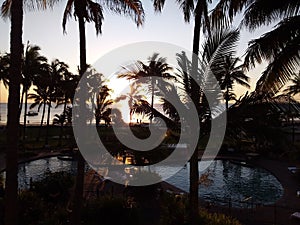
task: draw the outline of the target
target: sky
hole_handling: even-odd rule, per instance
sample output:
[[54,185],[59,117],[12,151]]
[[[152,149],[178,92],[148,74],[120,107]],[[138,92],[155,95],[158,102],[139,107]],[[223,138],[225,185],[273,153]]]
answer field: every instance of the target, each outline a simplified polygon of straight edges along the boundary
[[[130,18],[125,18],[105,10],[104,15],[104,21],[102,29],[102,34],[97,36],[93,24],[86,24],[87,62],[92,64],[103,55],[118,47],[136,42],[147,41],[158,41],[165,42],[177,45],[192,51],[193,29],[193,23],[188,24],[184,22],[183,16],[177,5],[172,1],[167,1],[164,9],[162,13],[155,12],[150,1],[143,1],[146,16],[144,25],[138,28]],[[24,12],[23,43],[29,42],[33,45],[37,45],[41,47],[41,54],[47,57],[49,61],[57,58],[62,61],[66,62],[69,66],[72,72],[76,72],[79,61],[79,36],[77,23],[72,17],[67,24],[67,33],[63,34],[62,23],[62,16],[66,2],[64,1],[56,5],[52,10],[40,11],[28,11]],[[242,57],[245,52],[249,39],[257,38],[271,27],[262,27],[253,33],[243,30],[242,31],[239,45],[237,49],[237,56]],[[4,20],[0,17],[0,53],[9,52],[9,42],[10,24],[9,20]],[[251,79],[251,90],[255,89],[255,84],[263,69],[267,65],[263,64],[248,72]],[[0,102],[6,102],[7,94],[2,85],[1,87],[0,96]],[[238,96],[245,93],[246,89],[237,86],[236,92]],[[241,17],[237,17],[236,25]],[[0,0],[1,6],[4,0]],[[121,85],[119,82],[116,86]]]

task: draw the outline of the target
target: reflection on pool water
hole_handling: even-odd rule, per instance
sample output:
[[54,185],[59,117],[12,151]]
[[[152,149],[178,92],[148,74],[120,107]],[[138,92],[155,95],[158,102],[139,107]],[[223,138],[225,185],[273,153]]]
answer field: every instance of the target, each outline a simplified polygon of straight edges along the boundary
[[[207,180],[212,182],[205,182],[207,185],[199,184],[199,194],[202,199],[222,205],[228,205],[230,200],[233,207],[245,207],[252,203],[257,204],[271,204],[278,200],[283,195],[283,188],[277,179],[269,172],[261,168],[250,168],[234,164],[226,160],[214,160],[206,170],[200,173],[200,177],[204,174],[208,175]],[[34,180],[41,179],[46,171],[56,172],[61,171],[65,171],[74,174],[76,171],[76,161],[65,161],[61,160],[56,157],[50,157],[20,164],[19,167],[19,188],[29,188],[30,177]],[[171,184],[187,192],[189,191],[189,163],[185,168],[181,169],[177,174],[166,180]],[[157,168],[155,169],[161,173],[172,168]],[[199,164],[199,169],[209,162],[205,161],[201,161]],[[241,203],[245,198],[249,198],[248,203]]]
[[[206,170],[200,173],[200,177],[204,174],[208,174],[208,179],[212,181],[205,185],[199,185],[199,194],[201,198],[222,205],[228,205],[230,200],[233,207],[250,207],[252,203],[255,204],[274,204],[283,194],[283,188],[279,181],[271,173],[264,169],[255,167],[246,167],[234,164],[227,160],[214,160]],[[167,182],[176,186],[187,192],[189,191],[189,164],[187,167],[183,169],[174,176],[168,179]],[[210,162],[202,161],[198,164],[200,169],[200,167]],[[244,202],[242,201],[248,198],[248,201]]]

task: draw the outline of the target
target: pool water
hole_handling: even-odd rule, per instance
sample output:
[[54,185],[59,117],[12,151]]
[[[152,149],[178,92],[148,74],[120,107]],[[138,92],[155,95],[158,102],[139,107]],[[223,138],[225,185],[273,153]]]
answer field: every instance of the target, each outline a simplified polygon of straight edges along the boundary
[[[249,207],[255,204],[274,204],[283,194],[283,189],[279,181],[269,172],[261,168],[250,168],[234,164],[226,160],[214,160],[205,171],[200,172],[200,176],[202,181],[199,185],[199,195],[201,199],[221,205],[229,205],[229,201],[233,207]],[[19,165],[19,189],[29,188],[30,178],[33,180],[38,180],[42,178],[47,171],[52,172],[66,171],[75,174],[77,163],[76,161],[65,161],[61,160],[56,157],[51,157],[43,159],[36,160],[29,162],[23,163]],[[189,191],[189,163],[185,168],[181,169],[178,173],[166,180],[169,183],[187,192]],[[206,167],[207,161],[201,161],[198,165],[200,171],[202,166]],[[159,168],[160,172],[162,172],[172,168]],[[1,174],[5,177],[5,172]],[[248,201],[243,202],[246,198]]]
[[[200,177],[204,178],[202,183],[199,184],[199,196],[203,199],[220,205],[224,205],[228,206],[230,201],[233,207],[251,207],[255,204],[262,204],[266,205],[275,203],[283,194],[283,188],[278,179],[265,169],[254,167],[247,167],[234,164],[227,160],[214,160],[206,170],[200,173]],[[189,164],[187,167],[178,172],[176,175],[168,179],[167,182],[176,186],[187,192],[189,191]],[[209,162],[201,161],[198,165],[200,167]]]

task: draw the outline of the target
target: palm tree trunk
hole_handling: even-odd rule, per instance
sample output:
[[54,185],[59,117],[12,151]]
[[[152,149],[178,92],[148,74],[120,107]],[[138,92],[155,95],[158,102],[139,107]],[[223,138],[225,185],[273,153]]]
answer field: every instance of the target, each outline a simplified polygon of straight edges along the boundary
[[41,134],[41,132],[43,124],[45,112],[46,108],[45,110],[46,106],[45,100],[43,104],[43,109],[41,121],[39,131],[37,138],[37,141],[39,141]]
[[[73,202],[73,205],[71,219],[71,224],[74,225],[80,225],[81,223],[81,211],[83,200],[83,196],[84,174],[84,160],[79,150],[78,154],[79,156],[78,158],[77,173],[75,191]],[[85,28],[85,24],[82,10],[84,10],[82,6],[80,11],[80,9],[78,9],[81,13],[81,15],[78,15],[79,30],[80,46],[80,77],[82,77],[85,72],[87,68],[86,61],[86,49]],[[85,100],[83,99],[79,99],[81,105],[85,104]],[[79,7],[80,7],[80,3],[83,1],[81,0],[79,3]],[[87,122],[85,121],[81,121],[82,123]]]
[[20,118],[23,106],[23,104],[25,92],[24,85],[23,87],[22,90],[23,88],[22,93],[21,100],[19,105],[19,109],[18,113],[19,117]]
[[226,100],[225,98],[226,104],[226,113],[228,113],[229,103],[229,88],[227,84],[226,89]]
[[25,93],[25,99],[24,114],[23,129],[23,141],[25,141],[26,130],[27,118],[27,110],[28,96],[27,97],[28,93],[28,88],[26,88]]
[[17,166],[18,158],[19,127],[19,116],[20,92],[21,71],[22,49],[23,48],[22,41],[23,12],[23,0],[12,0],[11,9],[11,26],[10,41],[11,61],[11,65],[9,70],[10,74],[9,94],[8,101],[7,128],[7,138],[6,161],[6,167],[5,212],[5,220],[4,218],[5,225],[17,225],[18,223],[16,214],[18,211],[18,182],[17,178],[18,164]]
[[154,100],[154,89],[155,81],[153,77],[151,77],[151,88],[152,86],[151,91],[151,111],[150,124],[152,124],[153,116],[154,116],[153,114]]
[[[190,160],[190,195],[189,199],[190,203],[190,216],[189,220],[192,225],[197,225],[197,220],[199,213],[199,205],[198,182],[199,178],[198,161],[198,149],[196,148]],[[195,17],[193,48],[192,67],[192,74],[198,79],[200,79],[197,74],[198,70],[198,61],[199,47],[200,37],[201,19],[201,15],[196,12]],[[199,106],[200,100],[200,90],[198,85],[194,79],[191,79],[191,97],[196,107],[199,115],[200,108]],[[198,5],[199,3],[201,1],[198,1]]]
[[[60,129],[60,133],[59,146],[62,146],[62,142],[63,130],[64,122],[62,122],[61,125]],[[63,110],[64,120],[65,122],[66,117],[66,113],[67,99],[66,94],[65,97]]]
[[47,118],[46,133],[45,142],[45,146],[48,146],[49,142],[48,143],[49,129],[50,117],[51,103],[52,102],[49,102],[48,107]]

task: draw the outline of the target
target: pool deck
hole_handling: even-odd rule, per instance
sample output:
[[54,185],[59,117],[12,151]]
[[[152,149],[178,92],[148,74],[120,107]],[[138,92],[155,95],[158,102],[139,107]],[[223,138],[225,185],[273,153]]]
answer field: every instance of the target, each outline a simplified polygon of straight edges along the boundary
[[[255,165],[266,169],[276,176],[284,188],[284,194],[275,204],[270,206],[260,205],[256,205],[251,209],[240,209],[225,207],[214,205],[209,207],[209,212],[221,212],[239,219],[243,224],[248,225],[256,224],[261,225],[267,224],[288,225],[293,225],[300,224],[300,219],[293,219],[290,217],[293,212],[300,212],[300,197],[297,197],[297,193],[300,189],[300,174],[295,174],[288,170],[288,167],[292,167],[295,166],[295,162],[291,162],[258,158],[255,159],[251,160],[251,163]],[[60,155],[61,151],[43,151],[35,156],[28,158],[20,158],[19,162],[29,161],[45,157]],[[165,182],[162,182],[162,189],[175,193],[183,193],[185,192]],[[216,157],[220,159],[228,159],[245,160],[243,156],[236,155],[223,155]],[[0,172],[5,168],[5,154],[0,152]],[[85,189],[90,191],[92,181],[90,179],[86,184]],[[203,202],[200,198],[200,202],[203,206]],[[201,153],[198,158],[201,159]]]

